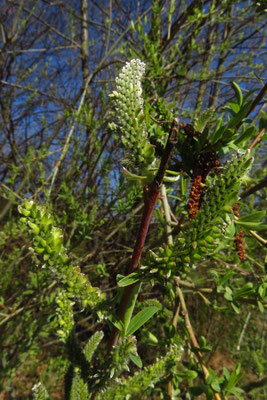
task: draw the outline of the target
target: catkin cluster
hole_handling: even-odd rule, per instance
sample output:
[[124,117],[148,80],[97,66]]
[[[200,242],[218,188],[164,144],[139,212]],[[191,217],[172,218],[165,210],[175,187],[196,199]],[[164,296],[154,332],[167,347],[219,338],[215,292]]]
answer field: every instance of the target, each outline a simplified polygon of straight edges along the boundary
[[117,132],[125,151],[126,161],[127,167],[131,167],[135,173],[141,172],[153,162],[154,158],[154,148],[149,142],[147,136],[144,114],[141,81],[143,75],[145,71],[145,64],[137,59],[133,59],[124,66],[116,79],[116,89],[109,95],[113,102],[113,110],[111,114],[112,120],[108,127]]
[[[216,245],[216,239],[221,236],[225,223],[225,214],[230,213],[233,219],[232,206],[238,199],[238,191],[243,177],[252,165],[253,159],[248,152],[241,154],[236,154],[220,169],[220,173],[209,177],[206,182],[205,194],[200,209],[193,220],[192,218],[188,224],[184,226],[177,238],[175,244],[169,248],[165,247],[160,248],[157,254],[149,252],[146,259],[149,271],[158,274],[162,277],[168,277],[171,275],[176,275],[186,270],[187,267],[195,263],[196,260],[201,259],[206,255],[213,251]],[[152,270],[149,266],[153,265]]]

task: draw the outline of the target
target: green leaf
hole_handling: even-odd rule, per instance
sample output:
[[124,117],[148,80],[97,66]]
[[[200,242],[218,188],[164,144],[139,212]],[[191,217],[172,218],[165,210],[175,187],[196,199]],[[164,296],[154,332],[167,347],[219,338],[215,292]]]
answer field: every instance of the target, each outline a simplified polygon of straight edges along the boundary
[[207,378],[206,379],[206,383],[209,385],[211,385],[215,378],[216,378],[216,374],[214,370],[210,370],[209,372],[210,372]]
[[259,296],[263,299],[265,299],[266,295],[266,282],[263,282],[258,288],[258,292]]
[[122,321],[117,317],[113,314],[110,314],[108,320],[109,318],[109,320],[119,331],[123,331],[124,330],[124,326]]
[[180,180],[181,184],[181,194],[184,195],[185,195],[187,181],[185,177],[182,175],[181,176],[181,182]]
[[35,234],[39,234],[40,230],[40,228],[34,223],[30,221],[28,221],[28,224],[32,229],[34,233]]
[[223,373],[227,380],[228,382],[230,375],[230,374],[228,370],[224,367],[223,368]]
[[138,355],[131,353],[129,355],[130,359],[137,367],[142,368],[143,364],[141,359]]
[[127,331],[131,320],[133,312],[137,298],[141,285],[141,281],[139,284],[138,282],[132,290],[131,295],[124,315],[123,321],[124,329],[125,336]]
[[183,379],[185,379],[192,380],[197,378],[198,374],[196,371],[190,370],[181,370],[183,371],[179,371],[178,370],[177,375]]
[[253,284],[250,282],[248,282],[239,290],[234,294],[233,299],[235,300],[246,297],[254,291]]
[[142,326],[158,311],[159,311],[159,308],[154,306],[150,306],[152,307],[147,307],[142,310],[137,314],[133,317],[129,324],[128,328],[125,334],[127,336],[131,335],[135,332]]
[[235,221],[236,224],[241,226],[246,229],[251,230],[257,231],[262,230],[266,230],[267,228],[267,224],[264,224],[260,222],[245,222],[238,220]]
[[219,392],[221,391],[221,389],[218,381],[216,380],[212,382],[211,386],[214,391]]
[[154,344],[158,344],[158,340],[156,336],[152,333],[149,331],[147,331],[147,333],[146,337],[147,341]]
[[214,133],[211,138],[211,144],[213,145],[219,141],[219,140],[222,136],[225,131],[225,127],[224,126],[220,126]]
[[230,106],[233,112],[236,114],[238,113],[240,109],[240,105],[237,103],[232,101],[228,101],[228,103]]
[[240,88],[237,84],[237,83],[233,81],[231,84],[233,89],[234,89],[235,93],[238,103],[239,106],[242,106],[243,102],[243,97],[242,92]]
[[256,128],[253,126],[252,126],[247,129],[238,137],[237,138],[234,142],[237,145],[239,145],[244,142],[253,137],[257,132]]
[[226,287],[225,289],[226,291],[224,295],[225,299],[229,300],[227,301],[231,301],[233,300],[232,291],[229,287]]
[[248,112],[249,111],[252,104],[252,101],[247,102],[249,103],[244,104],[244,105],[236,115],[232,118],[230,120],[226,127],[226,129],[231,129],[236,127],[246,116]]
[[240,313],[240,308],[237,306],[238,305],[233,302],[231,302],[231,305],[234,311],[238,314]]
[[239,218],[238,221],[241,222],[254,222],[259,221],[265,216],[266,212],[265,210],[261,211],[257,211],[249,215],[244,216]]
[[70,399],[81,400],[86,400],[89,398],[89,394],[86,382],[85,382],[79,374],[80,373],[76,373],[72,381],[72,385],[71,390]]
[[229,379],[225,388],[226,391],[231,391],[239,380],[242,378],[243,374],[244,373],[240,372],[240,364],[238,363],[235,368],[231,374]]
[[225,232],[225,237],[228,239],[234,238],[233,237],[235,234],[235,226],[233,222],[227,227],[227,228]]
[[117,283],[119,287],[124,287],[129,286],[139,281],[140,279],[140,273],[138,272],[134,272],[132,273],[118,281],[118,283]]
[[260,312],[263,313],[264,313],[265,309],[264,311],[264,307],[262,303],[263,302],[257,301],[257,304]]
[[39,382],[38,384],[34,385],[33,389],[32,387],[33,395],[34,399],[37,400],[48,400],[49,398],[48,392],[47,391],[45,387]]

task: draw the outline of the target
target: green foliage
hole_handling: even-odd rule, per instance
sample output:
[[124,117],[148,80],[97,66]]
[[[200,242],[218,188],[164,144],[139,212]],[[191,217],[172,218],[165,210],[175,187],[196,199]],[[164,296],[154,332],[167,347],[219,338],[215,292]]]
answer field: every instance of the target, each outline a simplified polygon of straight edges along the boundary
[[[118,286],[127,290],[133,286],[122,320],[112,313],[109,319],[122,336],[117,345],[108,356],[106,365],[101,358],[99,345],[103,337],[102,331],[94,333],[83,350],[75,334],[75,323],[73,313],[74,300],[78,299],[83,308],[89,306],[98,312],[99,316],[103,315],[104,296],[99,289],[92,287],[88,280],[77,267],[73,267],[63,243],[63,232],[54,226],[54,219],[44,206],[26,200],[18,209],[22,215],[21,222],[29,227],[33,240],[33,251],[41,260],[43,269],[47,268],[65,287],[59,291],[56,300],[60,339],[66,344],[70,365],[65,378],[66,399],[84,399],[95,392],[108,398],[123,398],[130,395],[137,399],[144,393],[148,393],[161,378],[171,373],[176,375],[176,383],[182,380],[193,381],[199,376],[196,371],[189,369],[174,370],[181,352],[172,344],[168,354],[161,360],[147,367],[142,368],[142,361],[137,352],[136,341],[132,336],[158,312],[165,318],[163,310],[159,304],[148,304],[133,316],[142,281],[153,283],[157,282],[165,285],[171,299],[175,300],[175,290],[170,280],[180,275],[186,279],[191,267],[206,257],[217,257],[218,249],[222,248],[223,236],[231,240],[238,232],[238,227],[257,230],[265,229],[265,225],[259,221],[266,213],[259,211],[236,219],[231,207],[237,202],[239,189],[253,163],[250,151],[231,151],[235,148],[234,143],[241,143],[255,133],[254,129],[247,131],[238,138],[235,132],[236,126],[242,122],[251,104],[250,99],[244,100],[238,84],[232,83],[238,102],[229,102],[231,116],[225,122],[221,117],[213,130],[211,123],[214,119],[214,110],[209,109],[194,121],[194,126],[181,126],[178,150],[185,173],[194,178],[197,172],[201,178],[198,197],[193,201],[201,199],[201,203],[193,203],[195,209],[190,218],[178,234],[173,245],[163,246],[156,253],[151,251],[147,254],[145,267],[125,277],[118,276]],[[151,127],[155,126],[147,116],[145,124],[141,83],[139,83],[144,72],[144,65],[138,60],[132,60],[123,69],[116,81],[117,90],[112,93],[114,111],[112,115],[117,123],[109,126],[119,133],[133,172],[125,171],[130,179],[139,180],[143,177],[135,175],[133,171],[144,173],[144,182],[149,182],[148,177],[153,170],[154,151],[148,155],[147,149],[152,148],[148,140],[146,125],[151,137],[157,138]],[[251,298],[263,312],[266,289],[264,281],[256,287],[249,282],[235,288],[228,285],[232,275],[227,279],[218,279],[218,292],[223,292],[225,298],[236,312],[240,312],[240,301]],[[189,388],[192,395],[206,394],[207,398],[211,398],[213,391],[236,396],[241,399],[241,391],[235,385],[242,375],[238,366],[230,375],[226,369],[223,377],[218,378],[216,372],[210,370],[209,375],[201,385]],[[118,379],[122,371],[129,371],[129,362],[142,369],[131,377],[121,380],[110,387],[109,377]],[[224,154],[233,153],[227,162],[220,164],[217,160],[220,153]],[[147,331],[150,344],[159,344],[158,339],[152,332]],[[205,339],[205,344],[192,351],[209,351]],[[154,143],[161,146],[159,139],[163,132],[162,130]],[[171,333],[169,345],[177,340]],[[98,374],[94,373],[93,360],[97,365]],[[164,219],[157,213],[159,219],[164,227]],[[86,219],[85,214],[78,219]],[[159,110],[164,110],[162,103]],[[80,211],[76,206],[75,213]],[[182,192],[185,197],[185,187]],[[159,156],[163,154],[161,149]],[[93,221],[94,211],[91,217]]]
[[62,289],[61,289],[56,299],[57,306],[58,320],[60,328],[61,328],[57,333],[60,338],[63,342],[66,342],[74,327],[73,311],[72,307],[74,304],[69,298],[66,291]]
[[[126,9],[116,2],[107,10],[82,1],[80,9],[53,5],[53,13],[38,3],[30,10],[10,4],[1,11],[4,51],[0,61],[2,93],[0,126],[3,133],[0,176],[0,261],[1,389],[4,397],[29,398],[31,389],[34,399],[59,398],[71,399],[212,398],[263,399],[266,364],[264,331],[266,304],[265,238],[266,222],[266,164],[263,159],[266,122],[263,54],[264,7],[259,3],[213,1],[194,3],[152,0]],[[116,70],[122,62],[112,93],[108,96]],[[170,142],[177,133],[178,142],[169,154]],[[98,28],[105,25],[102,35]]]
[[121,380],[116,384],[109,389],[102,393],[97,396],[97,399],[100,399],[104,396],[105,399],[123,399],[129,395],[133,398],[142,398],[143,395],[150,392],[150,390],[154,387],[155,383],[159,381],[163,376],[168,376],[174,372],[180,359],[181,355],[180,349],[174,346],[170,349],[170,352],[160,360],[154,364],[144,368],[141,372],[137,372],[132,378],[126,379]]
[[[87,278],[81,273],[79,268],[71,265],[66,250],[63,245],[63,238],[62,231],[54,226],[54,221],[50,213],[42,206],[26,200],[23,206],[19,206],[19,211],[23,216],[21,219],[22,223],[27,223],[30,228],[30,232],[33,237],[33,250],[42,260],[42,268],[48,268],[66,287],[69,298],[77,298],[81,303],[82,307],[96,305],[104,299],[104,295],[97,288],[93,288]],[[70,306],[66,305],[67,309]]]

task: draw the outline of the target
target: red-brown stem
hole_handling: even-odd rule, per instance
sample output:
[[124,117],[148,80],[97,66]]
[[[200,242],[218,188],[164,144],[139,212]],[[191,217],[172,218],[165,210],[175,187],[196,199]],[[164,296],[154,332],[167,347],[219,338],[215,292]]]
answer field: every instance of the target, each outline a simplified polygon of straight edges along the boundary
[[249,147],[250,150],[257,144],[265,132],[265,128],[263,128],[259,133],[255,139],[254,139],[252,143]]
[[[128,271],[128,274],[132,273],[138,266],[139,261],[144,245],[152,216],[154,208],[160,192],[160,185],[161,185],[173,150],[177,142],[178,128],[178,121],[174,119],[170,132],[157,174],[149,187],[144,186],[144,208],[141,222]],[[123,294],[120,304],[118,314],[120,319],[123,319],[130,298],[134,288],[135,288],[136,284],[134,284],[125,288]],[[112,333],[109,344],[109,350],[111,350],[117,343],[119,336],[119,332],[115,327]]]
[[151,185],[151,189],[147,191],[147,185],[144,188],[144,207],[143,214],[136,241],[128,271],[129,274],[133,272],[136,268],[138,264],[144,245],[152,216],[155,205],[159,195],[159,188],[153,188]]

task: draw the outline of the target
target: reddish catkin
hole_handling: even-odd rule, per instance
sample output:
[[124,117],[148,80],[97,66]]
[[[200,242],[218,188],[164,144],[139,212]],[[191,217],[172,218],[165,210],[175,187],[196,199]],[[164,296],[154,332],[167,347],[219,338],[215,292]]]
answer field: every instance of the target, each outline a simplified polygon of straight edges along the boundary
[[202,176],[200,175],[196,175],[191,181],[191,189],[188,203],[189,211],[189,218],[191,219],[195,218],[196,214],[200,207],[203,189],[201,185],[202,181]]
[[[193,176],[191,180],[191,189],[188,203],[189,213],[189,219],[195,218],[196,214],[199,210],[204,196],[203,188],[205,183],[206,178],[212,170],[217,174],[219,173],[219,169],[220,165],[218,158],[215,152],[211,150],[207,150],[207,146],[205,151],[199,154],[195,161],[195,164],[193,168]],[[180,129],[186,133],[187,137],[187,142],[189,146],[193,149],[196,142],[195,139],[200,139],[201,133],[195,130],[193,126],[189,124],[181,124]]]
[[[240,260],[243,261],[246,259],[245,254],[245,248],[243,239],[244,235],[242,227],[240,227],[239,232],[240,233],[235,234],[235,243],[236,251],[238,255]],[[239,216],[239,204],[237,203],[235,203],[232,207],[234,215],[238,218]]]

